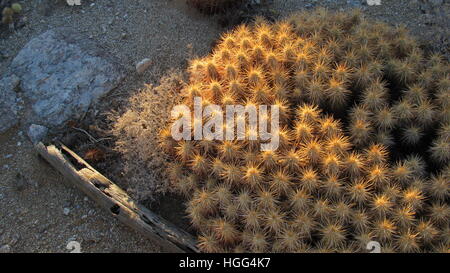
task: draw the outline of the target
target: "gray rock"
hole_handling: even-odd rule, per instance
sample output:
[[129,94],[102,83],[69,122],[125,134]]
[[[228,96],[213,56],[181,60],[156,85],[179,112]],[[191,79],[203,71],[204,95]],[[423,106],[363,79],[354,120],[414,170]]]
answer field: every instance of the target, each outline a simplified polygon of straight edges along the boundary
[[48,128],[44,126],[33,124],[29,127],[29,128],[27,133],[29,138],[33,144],[35,144],[39,142],[46,137],[48,132]]
[[106,54],[90,41],[79,33],[69,28],[59,28],[49,30],[28,42],[11,63],[11,71],[20,78],[20,86],[26,102],[30,104],[30,108],[27,114],[27,122],[42,124],[48,127],[62,125],[67,119],[75,119],[83,115],[92,103],[115,87],[124,77],[123,68],[115,61],[113,57]]
[[18,86],[19,82],[19,78],[14,75],[5,77],[0,80],[0,134],[5,132],[12,127],[18,124],[18,113],[17,98],[16,93],[14,89]]
[[152,63],[152,61],[150,59],[146,58],[140,61],[140,62],[136,64],[136,70],[138,74],[141,74],[147,70],[148,68]]
[[11,251],[11,247],[8,245],[4,245],[0,247],[0,253],[10,253]]

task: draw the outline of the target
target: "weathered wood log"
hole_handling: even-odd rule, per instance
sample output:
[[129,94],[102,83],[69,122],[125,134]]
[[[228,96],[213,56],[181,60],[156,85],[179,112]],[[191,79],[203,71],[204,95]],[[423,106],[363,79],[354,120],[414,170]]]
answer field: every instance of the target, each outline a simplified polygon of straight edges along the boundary
[[130,227],[139,232],[148,238],[155,241],[169,251],[178,252],[199,252],[194,237],[132,200],[132,198],[115,184],[97,171],[84,160],[75,153],[65,146],[61,144],[61,150],[54,145],[46,146],[42,143],[39,143],[34,146],[38,153],[66,178],[72,184],[91,198],[100,206],[120,221]]

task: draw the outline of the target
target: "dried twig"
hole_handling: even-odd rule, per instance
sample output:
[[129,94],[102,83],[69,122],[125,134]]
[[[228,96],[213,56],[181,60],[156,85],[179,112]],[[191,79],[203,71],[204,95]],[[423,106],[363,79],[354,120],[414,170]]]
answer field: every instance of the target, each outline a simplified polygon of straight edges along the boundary
[[93,143],[97,143],[105,140],[109,140],[113,138],[109,137],[108,137],[97,139],[95,138],[85,130],[80,128],[74,127],[72,127],[73,129],[81,132],[87,135],[91,142]]

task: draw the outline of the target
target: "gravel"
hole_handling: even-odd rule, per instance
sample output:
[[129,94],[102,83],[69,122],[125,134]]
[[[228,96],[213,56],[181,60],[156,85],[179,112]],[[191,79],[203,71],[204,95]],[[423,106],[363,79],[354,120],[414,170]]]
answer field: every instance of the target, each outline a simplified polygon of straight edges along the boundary
[[18,119],[18,112],[17,97],[15,91],[15,89],[19,82],[19,79],[14,75],[10,75],[3,78],[3,80],[0,76],[0,134],[7,131],[12,127],[18,124],[19,120]]

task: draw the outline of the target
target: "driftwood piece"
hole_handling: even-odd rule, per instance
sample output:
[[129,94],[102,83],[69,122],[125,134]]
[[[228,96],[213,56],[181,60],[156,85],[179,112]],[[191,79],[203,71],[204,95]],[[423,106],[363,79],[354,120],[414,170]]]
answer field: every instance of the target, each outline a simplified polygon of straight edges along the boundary
[[174,225],[132,200],[129,195],[107,178],[101,174],[75,153],[65,146],[61,144],[61,150],[54,145],[46,146],[41,143],[39,143],[34,146],[38,153],[75,186],[91,198],[99,205],[117,219],[150,239],[154,240],[169,251],[178,252],[200,252],[196,246],[196,240],[188,233],[178,228]]

